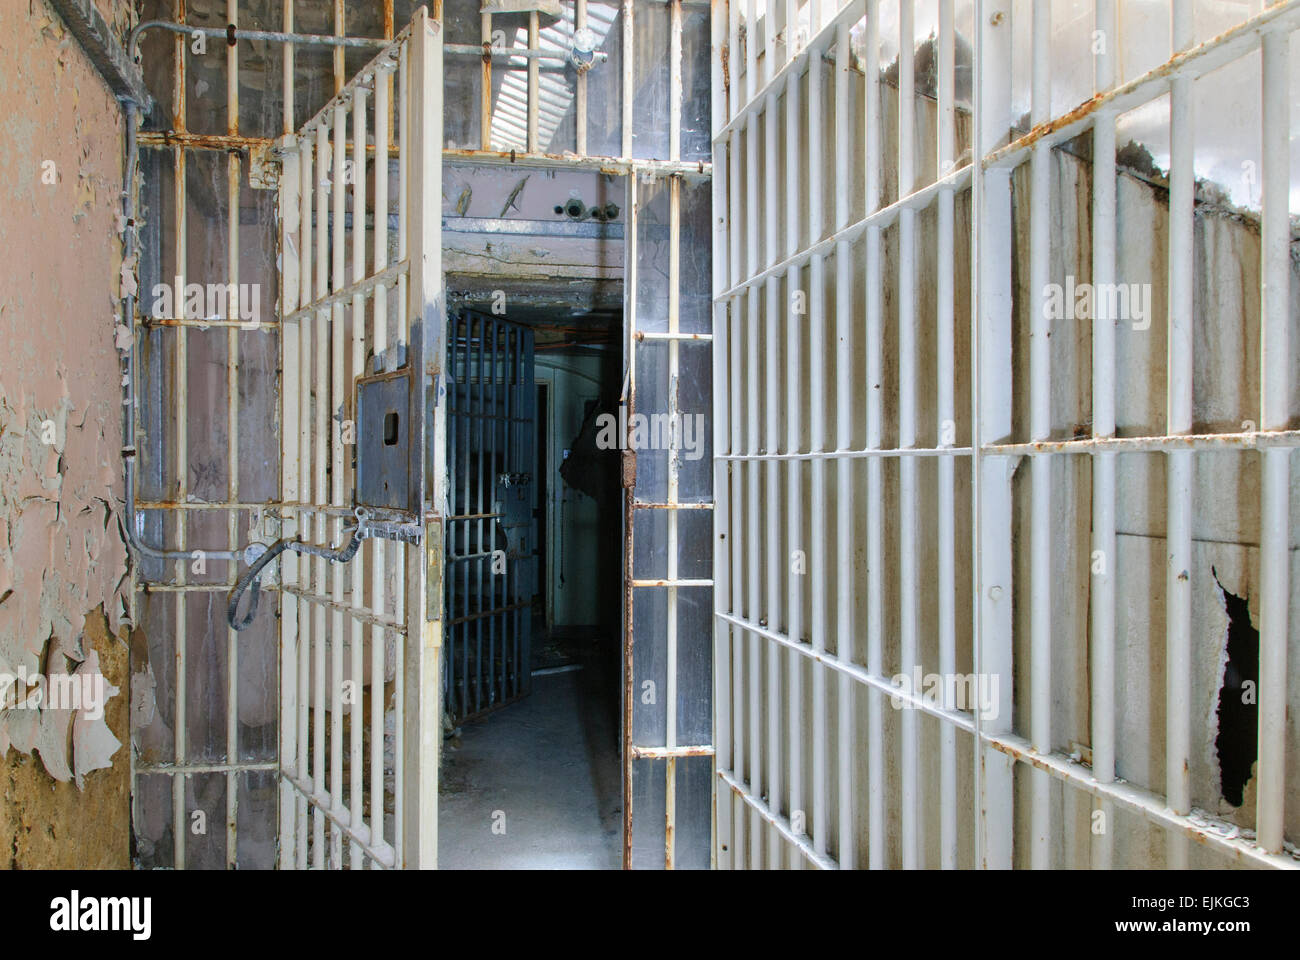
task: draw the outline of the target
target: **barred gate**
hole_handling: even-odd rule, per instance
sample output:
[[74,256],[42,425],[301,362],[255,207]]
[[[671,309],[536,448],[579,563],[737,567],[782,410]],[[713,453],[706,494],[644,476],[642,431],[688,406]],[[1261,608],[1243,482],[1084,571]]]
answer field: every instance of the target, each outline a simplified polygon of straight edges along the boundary
[[[1139,5],[879,0],[733,0],[715,29],[715,87],[728,84],[726,102],[714,111],[715,204],[726,216],[715,272],[717,459],[716,647],[717,861],[725,867],[1296,866],[1283,841],[1296,838],[1296,786],[1295,674],[1290,469],[1295,446],[1293,245],[1289,215],[1295,65],[1289,58],[1300,2],[1274,3],[1196,45],[1191,3],[1171,3],[1169,57],[1123,59],[1121,21]],[[1259,306],[1228,307],[1197,286],[1194,105],[1227,69],[1254,71],[1252,136],[1258,137]],[[1253,806],[1221,802],[1211,730],[1221,673],[1224,566],[1236,567],[1258,630],[1258,709]],[[1147,269],[1168,305],[1147,336],[1105,308],[1076,326],[1049,318],[1052,282],[1074,284],[1073,269],[1099,289]],[[1141,108],[1156,112],[1149,143],[1168,136],[1168,244],[1150,185],[1116,173],[1117,125]],[[911,677],[988,681],[977,704],[927,695]],[[1220,373],[1213,346],[1244,356],[1237,380]],[[1253,249],[1247,229],[1225,273],[1239,272]],[[1149,49],[1159,32],[1127,24]],[[1149,404],[1143,389],[1163,377],[1164,393]]]
[[531,690],[531,604],[536,578],[534,523],[535,416],[533,334],[531,328],[464,309],[450,318],[448,336],[448,415],[449,506],[446,537],[446,588],[447,632],[443,687],[447,714],[454,720],[469,718],[518,699]]
[[[375,516],[422,526],[422,545],[371,538],[348,564],[282,554],[280,737],[280,868],[384,868],[434,866],[437,852],[437,765],[441,733],[438,671],[441,652],[445,402],[441,259],[442,25],[421,7],[408,27],[297,133],[276,142],[281,159],[282,496],[287,508],[282,533],[320,546],[343,543],[345,523],[357,507],[368,505]],[[384,468],[376,490],[358,472],[358,459],[370,456]],[[428,500],[384,502],[386,490],[428,490]],[[358,409],[366,383],[377,384],[376,409]],[[390,234],[388,210],[396,208],[396,232]]]

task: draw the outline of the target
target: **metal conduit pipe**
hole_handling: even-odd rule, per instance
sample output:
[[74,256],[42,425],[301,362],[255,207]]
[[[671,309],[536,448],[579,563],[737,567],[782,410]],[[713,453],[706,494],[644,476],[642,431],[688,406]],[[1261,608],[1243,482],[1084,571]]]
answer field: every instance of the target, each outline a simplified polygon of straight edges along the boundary
[[[147,29],[159,29],[191,36],[200,35],[224,40],[232,47],[238,40],[254,40],[297,45],[381,49],[392,42],[388,39],[238,29],[232,24],[225,27],[204,27],[161,20],[149,20],[138,24],[131,34],[129,41],[129,53],[132,59],[138,62],[138,40]],[[573,55],[569,52],[556,52],[537,49],[512,49],[495,47],[490,44],[461,44],[447,43],[443,47],[445,55],[483,57],[494,60],[523,59],[569,61]],[[590,54],[598,61],[607,61],[608,54],[601,50]]]
[[[137,532],[135,473],[136,456],[135,425],[137,347],[135,320],[135,295],[123,292],[123,322],[130,334],[130,345],[127,351],[125,387],[125,414],[123,451],[126,516],[126,533],[128,545],[139,555],[162,560],[186,560],[193,556],[194,551],[158,549],[144,543]],[[123,100],[126,127],[123,201],[125,222],[123,237],[123,260],[128,263],[139,248],[135,216],[136,180],[134,173],[138,159],[137,127],[141,105],[133,100]],[[209,559],[233,560],[241,555],[241,551],[221,549],[201,551]]]
[[[137,530],[135,463],[136,459],[135,427],[137,347],[135,318],[136,296],[124,293],[123,297],[123,323],[130,335],[130,346],[127,352],[124,440],[123,449],[126,513],[126,536],[129,547],[140,556],[161,560],[188,560],[197,553],[214,560],[238,560],[244,551],[235,549],[171,550],[156,548],[144,542]],[[139,40],[145,30],[157,28],[185,34],[201,33],[207,36],[225,37],[230,44],[242,39],[311,45],[371,48],[388,44],[390,40],[239,30],[231,26],[226,29],[197,27],[159,20],[141,22],[132,30],[128,44],[128,54],[132,62],[139,63]],[[121,97],[126,123],[123,202],[126,226],[123,237],[123,258],[126,263],[139,250],[138,227],[135,217],[137,180],[136,173],[139,150],[137,130],[141,112],[147,105],[129,97]],[[329,556],[328,552],[317,555]]]
[[[421,543],[422,533],[419,524],[372,520],[368,511],[361,506],[353,510],[357,521],[344,545],[336,548],[308,543],[291,538],[282,538],[255,557],[249,558],[249,567],[228,593],[227,620],[232,630],[241,631],[250,625],[255,617],[260,595],[260,573],[273,559],[286,550],[323,558],[332,563],[348,563],[355,557],[363,540],[381,538],[416,544]],[[251,586],[249,610],[243,618],[238,618],[238,606],[243,594]]]
[[[132,294],[123,294],[123,322],[130,335],[130,346],[127,352],[124,440],[123,448],[126,514],[126,536],[129,547],[139,555],[160,560],[187,560],[200,551],[207,559],[236,560],[244,554],[242,550],[218,549],[197,551],[160,549],[143,542],[137,528],[135,465],[136,461],[135,426],[137,347],[135,317],[136,297]],[[207,36],[224,37],[230,45],[241,39],[323,46],[372,48],[387,45],[391,40],[277,32],[240,30],[231,25],[224,29],[199,27],[159,20],[141,22],[131,32],[128,44],[128,54],[132,62],[139,63],[139,40],[147,29],[160,29],[191,35],[198,33]],[[121,97],[126,123],[123,203],[126,226],[123,238],[123,258],[126,263],[139,250],[138,227],[135,217],[138,153],[137,128],[141,112],[147,105],[129,97]]]
[[[208,559],[235,560],[243,555],[243,551],[226,549],[194,551],[164,550],[145,544],[138,534],[135,489],[135,382],[136,360],[135,295],[124,295],[123,300],[124,324],[130,333],[131,343],[127,356],[124,439],[126,527],[128,545],[140,555],[159,560],[186,560],[199,551]],[[391,39],[347,37],[274,31],[241,30],[232,25],[222,28],[193,26],[162,20],[149,20],[138,24],[131,32],[128,43],[128,54],[132,62],[139,63],[139,42],[145,30],[156,29],[189,35],[197,34],[224,39],[232,46],[239,40],[254,40],[312,46],[367,48],[381,48],[391,43]],[[123,257],[126,262],[139,248],[135,212],[136,168],[138,161],[137,126],[141,112],[148,105],[128,97],[119,98],[126,115],[126,138],[124,182],[124,212],[126,220],[123,243]],[[471,55],[496,59],[514,58],[568,60],[568,56],[536,50],[497,50],[488,45],[444,44],[444,52],[454,55]],[[608,55],[597,50],[595,58],[604,62]]]

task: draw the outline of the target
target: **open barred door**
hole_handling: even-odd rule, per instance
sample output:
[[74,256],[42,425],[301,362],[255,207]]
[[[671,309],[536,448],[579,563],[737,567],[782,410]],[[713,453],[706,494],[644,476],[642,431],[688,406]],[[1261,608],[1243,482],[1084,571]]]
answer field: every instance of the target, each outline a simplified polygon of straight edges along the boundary
[[437,759],[441,738],[439,673],[444,613],[443,567],[446,463],[445,311],[442,284],[440,205],[443,125],[442,24],[422,7],[406,30],[368,64],[296,134],[277,141],[281,158],[282,496],[288,504],[281,535],[327,551],[352,538],[360,545],[349,560],[289,550],[282,555],[280,793],[280,868],[427,868],[437,865]]

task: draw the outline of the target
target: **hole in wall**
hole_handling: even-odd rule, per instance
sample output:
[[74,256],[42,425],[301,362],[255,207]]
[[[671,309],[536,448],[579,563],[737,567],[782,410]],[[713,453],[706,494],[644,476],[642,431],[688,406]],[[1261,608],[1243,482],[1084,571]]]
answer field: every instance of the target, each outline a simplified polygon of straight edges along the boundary
[[1220,770],[1220,794],[1229,804],[1239,807],[1243,803],[1245,788],[1257,755],[1257,703],[1259,656],[1259,633],[1250,618],[1247,599],[1235,595],[1223,587],[1212,567],[1228,619],[1225,647],[1226,659],[1218,703],[1218,734],[1215,741]]
[[384,423],[384,444],[388,446],[395,446],[398,442],[398,434],[399,416],[396,411],[391,411],[385,414]]

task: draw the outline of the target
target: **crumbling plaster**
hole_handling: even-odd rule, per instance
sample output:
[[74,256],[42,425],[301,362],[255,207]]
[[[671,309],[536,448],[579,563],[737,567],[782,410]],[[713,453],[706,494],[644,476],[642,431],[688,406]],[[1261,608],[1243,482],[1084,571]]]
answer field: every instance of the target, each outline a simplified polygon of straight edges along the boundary
[[[122,375],[115,331],[120,265],[121,109],[60,20],[41,0],[0,5],[0,133],[8,147],[0,155],[0,246],[5,252],[0,270],[0,505],[0,675],[102,673],[112,693],[127,688],[124,632],[129,565],[122,535]],[[117,696],[98,720],[91,709],[0,709],[0,776],[7,790],[0,822],[16,866],[73,865],[68,856],[91,848],[66,842],[89,829],[102,836],[92,855],[104,865],[125,865],[128,758],[121,745],[126,739],[125,697]],[[124,27],[132,14],[126,0],[104,0],[100,7],[110,22]],[[32,839],[35,823],[44,839],[65,841],[61,846]],[[42,772],[25,753],[40,754]]]

